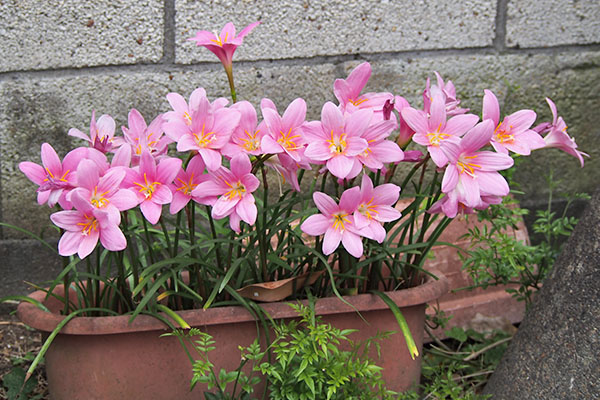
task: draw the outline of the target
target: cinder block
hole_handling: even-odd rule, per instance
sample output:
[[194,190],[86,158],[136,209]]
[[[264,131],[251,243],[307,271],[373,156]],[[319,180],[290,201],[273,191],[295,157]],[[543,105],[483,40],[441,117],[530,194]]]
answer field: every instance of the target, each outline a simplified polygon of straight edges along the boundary
[[521,0],[508,2],[506,34],[506,44],[510,47],[543,47],[561,45],[600,43],[600,5],[597,0],[577,0],[573,1],[559,0]]
[[261,20],[263,24],[254,30],[235,54],[236,60],[279,59],[365,53],[374,53],[424,49],[461,48],[484,47],[492,44],[496,11],[496,0],[483,0],[393,1],[385,0],[376,2],[364,0],[346,1],[305,1],[285,0],[276,2],[264,0],[252,1],[220,1],[176,0],[176,62],[183,63],[217,60],[207,49],[196,49],[195,44],[186,40],[194,36],[197,30],[220,30],[226,22],[233,21],[238,32],[250,23]]
[[151,0],[143,2],[117,2],[109,0],[88,1],[70,0],[59,1],[55,0],[41,2],[37,0],[8,0],[0,3],[0,71],[10,71],[121,64],[148,63],[160,61],[163,53],[164,28],[163,0]]

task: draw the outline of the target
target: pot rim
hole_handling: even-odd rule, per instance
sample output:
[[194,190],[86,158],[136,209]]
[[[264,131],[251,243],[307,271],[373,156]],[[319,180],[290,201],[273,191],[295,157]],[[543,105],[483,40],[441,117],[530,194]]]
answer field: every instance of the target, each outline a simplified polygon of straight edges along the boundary
[[[163,331],[168,330],[164,323],[149,315],[138,315],[134,320],[130,322],[131,315],[120,315],[118,316],[86,317],[75,317],[62,328],[60,334],[85,335],[101,335],[127,333],[146,331]],[[427,275],[424,283],[411,288],[395,291],[385,292],[399,308],[422,305],[440,297],[448,291],[449,287],[447,278],[437,270],[429,270],[435,277]],[[177,312],[190,326],[197,327],[227,324],[235,322],[252,322],[256,321],[252,314],[245,308],[241,306],[230,306],[205,309],[186,310]],[[317,315],[329,315],[346,313],[381,310],[389,308],[381,298],[373,294],[362,294],[351,296],[342,296],[350,305],[345,303],[337,297],[318,298],[315,303],[315,311]],[[17,309],[17,314],[21,321],[31,327],[44,332],[52,332],[65,316],[58,314],[44,311],[29,302],[21,302]],[[287,319],[297,317],[296,312],[288,305],[294,301],[283,301],[274,303],[259,303],[272,319]],[[46,298],[46,293],[42,291],[36,291],[27,296],[43,303]],[[309,300],[301,300],[302,304],[307,304]],[[62,291],[62,285],[58,285],[57,289]]]

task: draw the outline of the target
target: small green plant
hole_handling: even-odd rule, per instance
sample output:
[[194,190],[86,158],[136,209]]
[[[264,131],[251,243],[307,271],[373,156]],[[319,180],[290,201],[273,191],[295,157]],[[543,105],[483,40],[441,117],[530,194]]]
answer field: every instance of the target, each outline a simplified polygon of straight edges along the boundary
[[[208,353],[215,349],[213,337],[197,329],[191,329],[187,331],[177,330],[167,335],[176,336],[190,342],[201,357],[193,362],[193,377],[191,383],[192,390],[197,383],[206,383],[210,392],[204,392],[205,400],[253,399],[254,386],[262,380],[259,376],[247,376],[241,369],[250,361],[252,373],[259,372],[268,385],[269,399],[280,400],[292,400],[393,399],[398,394],[386,389],[381,374],[382,369],[368,356],[372,347],[379,356],[380,352],[379,341],[388,337],[395,332],[384,332],[357,344],[348,337],[356,330],[341,330],[322,322],[310,307],[299,304],[289,304],[299,315],[299,319],[286,323],[282,321],[274,323],[274,340],[266,350],[262,351],[258,340],[246,348],[240,347],[242,360],[239,367],[234,371],[221,370],[216,373],[214,365],[209,360]],[[260,362],[269,351],[271,355],[270,362]]]
[[43,395],[34,393],[39,381],[34,376],[26,381],[26,371],[21,367],[31,362],[35,357],[30,351],[22,357],[16,357],[11,359],[12,367],[9,373],[6,374],[2,379],[2,384],[5,390],[6,400],[35,400],[42,399]]
[[487,209],[477,212],[478,219],[487,223],[481,227],[474,227],[465,235],[473,244],[465,254],[461,254],[463,261],[463,268],[467,270],[474,282],[474,287],[486,287],[494,285],[516,285],[506,290],[520,301],[525,301],[528,307],[541,284],[550,271],[562,247],[563,242],[571,233],[577,222],[577,218],[568,216],[567,211],[575,199],[589,199],[589,195],[583,193],[564,196],[567,201],[559,214],[552,210],[553,193],[557,185],[551,174],[548,178],[549,194],[547,209],[537,211],[533,230],[541,239],[539,243],[529,244],[517,239],[509,229],[517,229],[517,222],[529,211],[520,208],[514,198],[506,197],[501,204],[491,206]]

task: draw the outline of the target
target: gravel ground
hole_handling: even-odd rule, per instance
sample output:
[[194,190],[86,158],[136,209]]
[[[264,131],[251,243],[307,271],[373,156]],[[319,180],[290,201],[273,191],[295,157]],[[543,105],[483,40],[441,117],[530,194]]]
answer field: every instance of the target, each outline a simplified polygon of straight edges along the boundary
[[[0,314],[0,379],[2,383],[0,386],[0,399],[7,399],[8,397],[6,385],[9,385],[10,375],[7,380],[7,375],[13,371],[11,375],[15,375],[18,369],[26,371],[34,357],[42,346],[42,341],[41,334],[36,331],[29,328],[19,321],[15,315]],[[42,399],[48,399],[48,394],[43,365],[39,365],[31,378],[29,378],[34,381],[25,387],[29,391],[29,398]]]

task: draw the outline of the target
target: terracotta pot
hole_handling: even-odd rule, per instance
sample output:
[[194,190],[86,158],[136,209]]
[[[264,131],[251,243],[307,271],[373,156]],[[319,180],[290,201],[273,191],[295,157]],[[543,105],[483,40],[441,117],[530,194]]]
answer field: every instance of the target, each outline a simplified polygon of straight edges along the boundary
[[[163,324],[151,316],[141,315],[129,324],[129,316],[103,317],[74,317],[54,340],[46,355],[46,370],[50,393],[53,400],[100,399],[161,399],[203,399],[201,387],[189,392],[189,385],[192,374],[190,362],[177,339],[173,337],[158,337],[167,330]],[[190,325],[204,330],[215,338],[217,350],[209,353],[210,360],[218,367],[233,370],[238,367],[240,360],[238,345],[247,346],[257,337],[257,324],[250,313],[242,307],[225,307],[205,310],[190,310],[178,312]],[[365,294],[345,297],[361,314],[368,323],[361,319],[354,309],[335,297],[320,299],[315,304],[316,313],[340,329],[354,328],[359,330],[350,337],[354,340],[362,340],[373,336],[379,331],[399,330],[393,314],[378,296]],[[377,363],[384,368],[383,375],[389,389],[400,391],[408,389],[419,382],[421,358],[411,359],[402,334],[398,332],[381,343],[381,358]],[[425,304],[439,297],[448,290],[448,282],[442,274],[438,280],[428,277],[425,283],[415,288],[386,293],[402,310],[420,352],[422,348],[425,311]],[[44,332],[51,332],[64,317],[59,314],[60,304],[51,298],[44,302],[52,312],[45,312],[28,303],[20,303],[17,314],[25,324]],[[288,319],[296,317],[295,312],[284,302],[261,305],[275,319]],[[38,291],[29,296],[43,302],[46,293]]]

